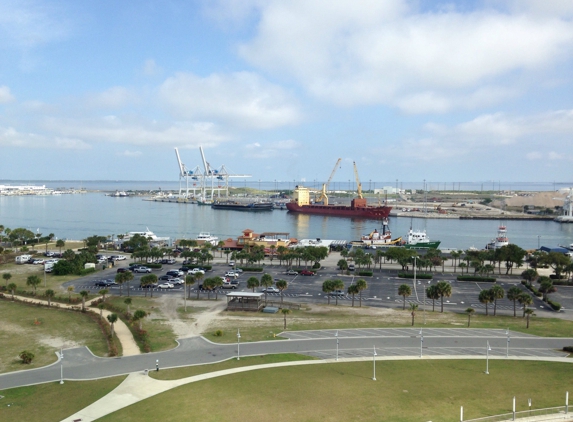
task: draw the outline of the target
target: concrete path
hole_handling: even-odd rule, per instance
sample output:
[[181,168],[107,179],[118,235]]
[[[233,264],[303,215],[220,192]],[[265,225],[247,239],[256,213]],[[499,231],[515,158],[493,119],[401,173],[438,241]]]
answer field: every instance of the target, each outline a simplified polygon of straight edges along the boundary
[[[117,321],[114,325],[114,332],[122,346],[123,356],[131,356],[141,354],[139,347],[135,341],[131,332],[124,322],[119,317]],[[14,295],[14,299],[21,302],[34,303],[39,303],[47,306],[48,302],[45,300]],[[52,302],[51,306],[54,307],[68,309],[76,309],[82,305],[75,305],[58,303]],[[107,315],[109,315],[113,312],[103,309],[102,312],[102,316],[107,323]],[[86,306],[86,311],[97,313],[99,314],[101,310]],[[6,297],[11,297],[10,295],[6,295]]]

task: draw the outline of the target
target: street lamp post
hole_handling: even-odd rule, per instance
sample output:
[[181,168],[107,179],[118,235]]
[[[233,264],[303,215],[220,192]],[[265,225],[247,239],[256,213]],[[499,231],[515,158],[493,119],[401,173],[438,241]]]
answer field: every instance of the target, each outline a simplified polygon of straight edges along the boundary
[[160,360],[156,359],[156,371],[159,371],[159,361]]
[[339,353],[339,344],[338,329],[335,334],[336,340],[336,361],[338,361]]
[[238,328],[237,335],[237,360],[240,360],[240,339],[241,337],[239,329]]
[[486,369],[485,374],[489,375],[489,351],[491,351],[491,348],[489,344],[489,341],[487,341],[486,346]]
[[373,348],[373,380],[376,381],[376,357],[377,355],[375,345]]
[[510,335],[509,329],[506,329],[507,342],[506,349],[506,358],[508,358],[509,354]]
[[63,361],[64,357],[63,353],[63,349],[61,349],[60,352],[61,371],[61,375],[60,384],[64,384],[63,375]]
[[420,358],[424,357],[423,356],[423,328],[421,328],[420,331]]

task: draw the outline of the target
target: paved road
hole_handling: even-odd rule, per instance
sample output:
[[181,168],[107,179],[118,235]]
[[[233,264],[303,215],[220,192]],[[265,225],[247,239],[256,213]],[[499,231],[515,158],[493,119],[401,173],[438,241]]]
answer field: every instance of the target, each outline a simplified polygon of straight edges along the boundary
[[[93,355],[84,347],[65,350],[63,364],[64,380],[84,380],[130,373],[149,369],[153,370],[158,359],[160,368],[167,368],[217,362],[237,356],[237,344],[215,344],[199,337],[181,340],[177,348],[167,351],[142,355],[116,358],[100,358]],[[375,345],[378,356],[420,356],[420,329],[403,329],[390,329],[338,330],[338,357],[371,356]],[[466,329],[423,329],[423,355],[473,356],[482,357],[486,354],[486,343],[491,345],[490,356],[506,356],[507,337],[504,330]],[[298,353],[323,358],[334,358],[336,354],[336,330],[322,330],[318,331],[290,332],[284,334],[289,340],[282,340],[239,344],[240,356],[282,353]],[[509,357],[564,357],[565,353],[558,351],[564,346],[573,345],[573,338],[543,338],[510,331]],[[56,381],[60,379],[61,364],[59,362],[43,368],[0,375],[0,390],[15,387]]]

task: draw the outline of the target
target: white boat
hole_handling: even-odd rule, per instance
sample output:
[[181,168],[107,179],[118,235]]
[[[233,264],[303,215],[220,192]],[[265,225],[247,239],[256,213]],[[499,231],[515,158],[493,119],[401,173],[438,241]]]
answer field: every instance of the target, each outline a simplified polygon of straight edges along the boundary
[[201,232],[196,238],[196,240],[202,243],[210,243],[215,246],[218,244],[219,238],[215,236],[213,236],[208,232]]
[[129,232],[124,235],[122,239],[121,239],[116,242],[120,247],[122,243],[130,240],[134,235],[139,235],[148,239],[150,243],[154,244],[165,243],[169,243],[170,237],[161,237],[156,235],[151,231],[147,227],[145,231],[137,231]]
[[404,245],[405,248],[410,249],[437,249],[441,242],[442,241],[431,241],[427,235],[425,231],[414,231],[411,226],[408,234],[406,243]]
[[486,245],[485,249],[492,250],[493,250],[509,245],[509,241],[507,235],[507,229],[505,225],[500,225],[498,229],[497,237],[493,239]]

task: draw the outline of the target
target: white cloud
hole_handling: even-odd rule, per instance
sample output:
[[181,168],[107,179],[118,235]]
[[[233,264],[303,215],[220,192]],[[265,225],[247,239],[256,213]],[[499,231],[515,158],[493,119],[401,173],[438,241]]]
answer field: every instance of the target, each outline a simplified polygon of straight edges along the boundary
[[99,93],[90,95],[86,98],[85,102],[88,106],[109,109],[116,109],[124,107],[129,104],[137,101],[137,96],[125,87],[116,86]]
[[153,59],[147,59],[144,64],[143,67],[143,71],[144,75],[149,76],[154,76],[161,72],[161,69],[156,63]]
[[19,132],[12,127],[5,128],[0,126],[0,145],[8,147],[15,147],[41,149],[63,149],[80,150],[91,149],[90,145],[79,139],[70,138],[55,136],[47,136],[42,134],[32,133],[27,133]]
[[0,104],[10,102],[14,100],[14,96],[11,93],[9,87],[5,86],[0,86]]
[[143,152],[139,151],[132,151],[126,150],[124,151],[116,154],[116,155],[124,157],[132,158],[136,158],[141,156]]
[[263,129],[278,127],[295,123],[300,120],[300,114],[291,96],[280,87],[265,80],[256,74],[248,72],[237,72],[229,74],[212,74],[203,78],[190,73],[179,73],[165,81],[160,88],[160,97],[163,102],[178,117],[190,119],[218,119],[238,126]]
[[264,159],[275,158],[279,157],[284,158],[295,157],[298,155],[297,150],[301,148],[300,142],[293,140],[281,140],[279,141],[270,142],[263,144],[257,142],[245,145],[244,147],[245,151],[245,155],[251,158]]
[[0,4],[0,46],[7,48],[11,48],[26,49],[61,39],[66,36],[69,31],[69,11],[63,10],[62,5],[54,2],[41,2],[33,0],[20,1],[16,0],[3,0]]
[[501,113],[482,115],[470,121],[464,122],[451,127],[433,123],[428,123],[424,128],[430,135],[417,139],[406,140],[402,146],[394,147],[393,153],[402,156],[414,157],[423,161],[429,161],[468,157],[474,159],[478,156],[486,155],[491,153],[500,154],[505,146],[513,149],[512,156],[522,156],[529,160],[547,159],[555,161],[563,159],[568,160],[573,156],[569,153],[573,129],[573,110],[560,110],[527,116],[511,116]]
[[412,10],[410,6],[416,4],[397,0],[362,2],[358,8],[352,0],[294,1],[273,0],[260,7],[260,20],[255,37],[239,46],[239,53],[252,64],[280,75],[294,76],[309,92],[322,99],[346,106],[361,104],[388,104],[402,108],[408,112],[445,112],[459,107],[470,108],[494,103],[523,90],[514,79],[516,71],[534,73],[571,58],[573,50],[573,27],[570,22],[550,14],[544,15],[499,12],[492,8],[462,12],[445,9],[438,12]]

